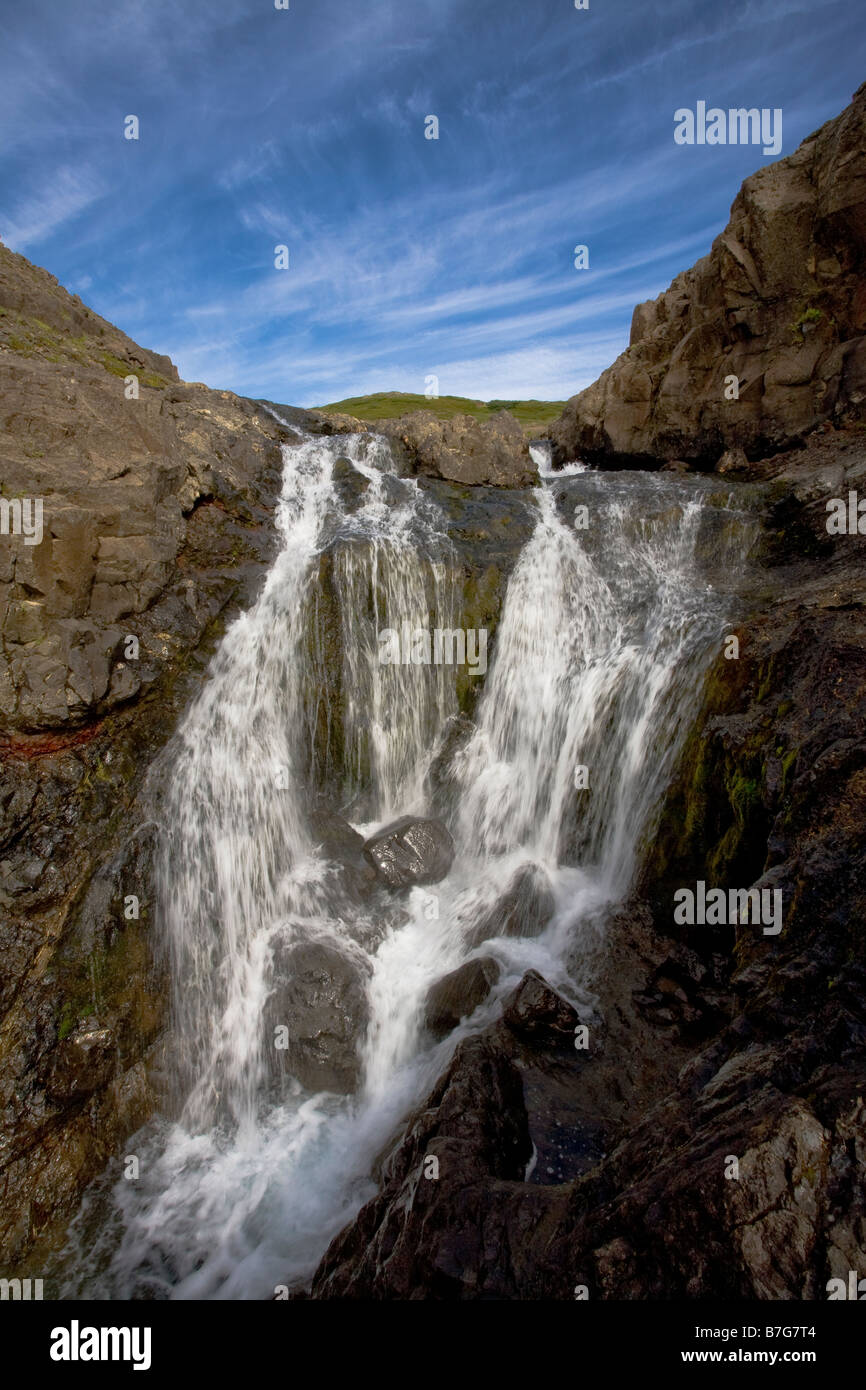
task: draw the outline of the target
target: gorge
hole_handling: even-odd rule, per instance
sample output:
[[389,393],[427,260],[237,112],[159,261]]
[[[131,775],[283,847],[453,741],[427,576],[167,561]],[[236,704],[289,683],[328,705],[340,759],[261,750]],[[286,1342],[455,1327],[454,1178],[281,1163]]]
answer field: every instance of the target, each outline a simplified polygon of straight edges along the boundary
[[[631,346],[596,384],[569,402],[547,441],[528,441],[507,411],[487,423],[414,414],[376,425],[181,383],[170,361],[138,347],[25,260],[0,246],[4,498],[43,498],[44,540],[2,536],[2,901],[0,1267],[66,1298],[392,1299],[813,1298],[866,1264],[863,1183],[866,590],[859,534],[827,526],[828,501],[865,488],[866,87],[849,108],[790,156],[749,179],[710,255],[634,316]],[[676,916],[677,894],[699,885],[782,907],[779,932],[740,919],[695,925]],[[383,632],[486,634],[484,663],[382,659]],[[121,377],[140,376],[141,399],[124,400]],[[736,401],[721,389],[729,371],[744,382]]]

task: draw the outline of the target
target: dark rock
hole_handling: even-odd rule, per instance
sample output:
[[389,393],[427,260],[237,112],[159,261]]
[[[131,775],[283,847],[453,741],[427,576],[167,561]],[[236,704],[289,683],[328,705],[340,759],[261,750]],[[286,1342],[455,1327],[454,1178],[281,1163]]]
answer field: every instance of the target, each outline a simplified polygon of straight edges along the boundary
[[555,909],[555,902],[547,875],[538,865],[530,864],[521,867],[513,876],[505,893],[471,930],[471,941],[474,946],[493,937],[534,937],[539,935],[552,917]]
[[519,985],[509,997],[504,1008],[503,1021],[512,1031],[533,1042],[572,1042],[576,1025],[580,1021],[574,1008],[549,986],[542,976],[535,971],[529,971],[524,976]]
[[487,1282],[483,1269],[504,1270],[510,1262],[501,1242],[507,1238],[504,1228],[486,1227],[480,1209],[490,1182],[503,1194],[522,1178],[532,1152],[519,1070],[492,1036],[487,1034],[461,1042],[449,1067],[426,1102],[410,1120],[406,1135],[385,1165],[383,1192],[363,1208],[354,1222],[332,1242],[312,1285],[312,1298],[415,1298],[452,1299],[484,1295]]
[[[263,1013],[263,1028],[273,1071],[278,1075],[292,1074],[308,1089],[349,1093],[356,1089],[360,1076],[359,1047],[368,1023],[369,1007],[365,985],[366,959],[349,956],[335,945],[323,942],[310,942],[276,947],[273,964],[273,987]],[[288,1031],[288,1050],[275,1048],[275,1030],[283,1025]]]
[[345,511],[350,513],[357,510],[370,486],[370,480],[357,470],[348,458],[341,457],[334,461],[333,476],[336,489]]
[[431,798],[436,811],[446,814],[453,809],[456,788],[452,770],[455,758],[471,737],[476,727],[472,720],[462,713],[450,717],[443,729],[437,751],[432,760],[427,775]]
[[364,838],[357,833],[346,819],[325,805],[318,805],[311,814],[311,828],[315,841],[325,857],[341,861],[355,863],[364,848]]
[[320,803],[310,815],[310,826],[314,841],[322,856],[341,867],[340,877],[343,888],[357,903],[365,903],[377,885],[377,877],[374,869],[363,857],[364,839],[352,827],[348,821],[324,803]]
[[91,1018],[74,1030],[60,1045],[54,1054],[46,1085],[47,1094],[53,1103],[63,1105],[79,1101],[99,1090],[108,1082],[115,1068],[115,1041],[109,1029],[100,1026],[96,1019]]
[[433,985],[428,993],[425,1005],[425,1023],[434,1036],[441,1037],[454,1029],[462,1019],[469,1016],[486,998],[499,977],[499,966],[491,957],[479,957],[465,962]]
[[390,887],[396,889],[438,882],[448,874],[454,857],[454,844],[447,827],[439,820],[407,816],[399,819],[379,831],[365,843],[363,853],[382,881]]

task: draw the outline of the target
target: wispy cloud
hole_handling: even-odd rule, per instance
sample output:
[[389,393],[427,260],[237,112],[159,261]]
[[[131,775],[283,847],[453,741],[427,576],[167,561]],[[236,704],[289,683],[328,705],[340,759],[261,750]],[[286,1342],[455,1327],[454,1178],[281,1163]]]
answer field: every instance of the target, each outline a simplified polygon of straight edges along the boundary
[[[185,375],[254,394],[310,403],[376,389],[416,389],[433,370],[447,390],[480,396],[563,395],[584,385],[625,345],[634,302],[657,293],[720,232],[741,179],[761,161],[752,149],[681,150],[672,143],[672,112],[684,93],[759,90],[785,109],[786,146],[844,104],[860,79],[856,30],[866,28],[866,16],[835,0],[732,0],[721,17],[695,0],[672,0],[661,9],[630,0],[580,13],[560,0],[436,0],[299,3],[282,12],[261,1],[82,0],[71,10],[50,0],[31,0],[4,13],[0,73],[0,234],[92,298],[96,309],[149,347],[172,353]],[[128,112],[141,116],[141,141],[124,141],[121,121]],[[590,246],[590,271],[574,269],[573,247]],[[440,140],[424,140],[423,117],[440,117]],[[290,249],[291,269],[274,269],[276,244]]]
[[44,241],[102,197],[105,192],[98,177],[93,171],[76,169],[66,166],[59,169],[37,189],[22,197],[7,215],[0,214],[0,236],[12,250],[23,251]]

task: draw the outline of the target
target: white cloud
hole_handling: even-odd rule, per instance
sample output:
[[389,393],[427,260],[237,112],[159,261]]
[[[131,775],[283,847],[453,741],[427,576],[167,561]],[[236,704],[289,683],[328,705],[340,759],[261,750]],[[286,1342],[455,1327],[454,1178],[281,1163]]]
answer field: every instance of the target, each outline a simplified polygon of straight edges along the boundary
[[65,165],[45,179],[39,189],[14,207],[10,215],[0,220],[0,235],[10,248],[19,251],[44,240],[65,223],[103,196],[104,189],[91,170],[77,170]]

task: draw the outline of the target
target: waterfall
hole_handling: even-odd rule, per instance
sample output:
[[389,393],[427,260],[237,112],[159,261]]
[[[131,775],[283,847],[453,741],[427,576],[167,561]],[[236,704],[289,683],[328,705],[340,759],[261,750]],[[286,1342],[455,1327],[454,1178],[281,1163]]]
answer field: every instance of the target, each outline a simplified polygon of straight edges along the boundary
[[[416,888],[390,910],[380,897],[355,895],[318,839],[310,808],[325,791],[364,832],[400,814],[429,812],[427,772],[458,707],[453,666],[382,664],[378,639],[383,629],[452,627],[460,622],[462,574],[434,493],[394,474],[387,445],[375,435],[308,439],[284,450],[285,474],[277,521],[282,544],[257,603],[227,630],[209,676],[163,759],[162,838],[156,873],[158,912],[172,980],[173,1114],[148,1126],[128,1148],[140,1156],[140,1178],[92,1194],[73,1226],[76,1272],[67,1291],[86,1297],[268,1298],[276,1285],[308,1278],[329,1240],[374,1190],[369,1174],[375,1155],[443,1068],[457,1038],[493,1017],[526,968],[536,968],[575,1002],[591,1002],[591,959],[602,943],[605,912],[626,895],[711,659],[718,652],[731,599],[707,583],[698,556],[707,539],[729,558],[745,553],[751,533],[707,499],[708,484],[654,475],[541,472],[535,528],[513,567],[472,729],[451,751],[447,779],[456,856],[450,875],[428,892]],[[367,1010],[357,1043],[358,1085],[354,1095],[311,1089],[273,1066],[273,1009],[279,965],[314,942],[357,979]],[[423,1002],[431,984],[480,949],[479,931],[511,884],[527,873],[548,907],[533,935],[483,935],[483,950],[500,964],[500,981],[472,1021],[435,1044],[423,1027]]]

